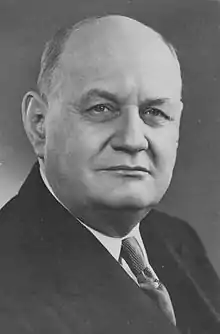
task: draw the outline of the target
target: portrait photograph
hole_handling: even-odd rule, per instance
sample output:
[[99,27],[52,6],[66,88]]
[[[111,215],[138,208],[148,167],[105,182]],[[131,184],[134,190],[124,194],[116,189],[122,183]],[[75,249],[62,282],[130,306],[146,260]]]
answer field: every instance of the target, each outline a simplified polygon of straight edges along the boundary
[[220,334],[220,0],[0,0],[0,271],[0,334],[106,334],[110,333],[187,334]]

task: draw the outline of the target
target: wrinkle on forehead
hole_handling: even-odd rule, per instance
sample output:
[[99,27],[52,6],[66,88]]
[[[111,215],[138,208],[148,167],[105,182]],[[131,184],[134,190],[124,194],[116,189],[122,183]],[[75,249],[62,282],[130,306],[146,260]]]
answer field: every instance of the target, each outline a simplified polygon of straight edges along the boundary
[[127,17],[115,16],[108,16],[84,24],[72,32],[66,44],[60,59],[60,73],[63,80],[67,76],[74,74],[78,79],[84,79],[92,73],[92,76],[100,77],[105,72],[104,77],[108,72],[117,71],[123,68],[131,69],[139,67],[145,69],[152,64],[157,67],[167,68],[179,78],[179,86],[181,86],[181,80],[180,67],[178,61],[174,56],[169,48],[165,43],[160,35],[152,29],[139,22]]

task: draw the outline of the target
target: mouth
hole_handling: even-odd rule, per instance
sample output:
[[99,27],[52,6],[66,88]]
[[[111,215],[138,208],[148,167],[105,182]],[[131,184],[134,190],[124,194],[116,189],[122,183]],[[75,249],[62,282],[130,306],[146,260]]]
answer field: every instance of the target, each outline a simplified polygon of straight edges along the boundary
[[134,166],[122,165],[118,165],[116,166],[112,166],[102,169],[102,171],[113,172],[114,172],[120,175],[131,176],[143,176],[147,174],[151,174],[150,172],[147,168],[140,166]]
[[144,172],[149,173],[149,169],[148,171],[145,167],[139,166],[131,166],[123,165],[120,165],[116,166],[112,166],[104,169],[107,170],[111,170],[116,171],[120,170],[129,171],[140,171]]

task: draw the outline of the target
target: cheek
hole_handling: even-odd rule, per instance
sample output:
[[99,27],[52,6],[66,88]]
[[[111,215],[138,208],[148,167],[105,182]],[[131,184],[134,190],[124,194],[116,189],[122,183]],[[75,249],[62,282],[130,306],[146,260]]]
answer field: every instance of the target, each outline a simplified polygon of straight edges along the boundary
[[[77,151],[77,137],[70,121],[58,114],[56,118],[55,116],[51,119],[47,129],[46,146],[46,163],[52,165],[54,169],[61,172],[65,170],[67,164],[70,160],[71,156]],[[76,157],[76,161],[78,160]]]
[[71,120],[66,123],[62,124],[53,135],[53,149],[59,161],[59,168],[66,174],[72,175],[77,173],[78,177],[90,169],[93,158],[97,154],[100,144],[97,138],[97,131],[95,132],[87,127],[86,129],[80,124]]
[[86,162],[89,158],[88,154],[89,154],[87,145],[86,144],[82,137],[73,129],[71,131],[67,131],[64,133],[62,133],[62,137],[57,140],[59,146],[59,142],[62,143],[59,148],[59,152],[58,152],[60,164],[61,165],[63,170],[70,174],[73,173],[80,172],[85,166]]
[[177,146],[178,138],[178,131],[175,127],[169,131],[165,131],[163,132],[155,138],[155,150],[156,162],[157,166],[161,172],[165,173],[171,173],[173,169],[175,163],[178,144]]
[[156,149],[154,150],[156,151],[155,156],[156,157],[155,161],[155,184],[159,194],[162,195],[166,192],[168,188],[172,178],[174,166],[175,166],[176,156],[177,150],[176,139],[173,138],[169,136],[167,137],[163,137],[163,140],[161,140],[156,144],[158,144]]

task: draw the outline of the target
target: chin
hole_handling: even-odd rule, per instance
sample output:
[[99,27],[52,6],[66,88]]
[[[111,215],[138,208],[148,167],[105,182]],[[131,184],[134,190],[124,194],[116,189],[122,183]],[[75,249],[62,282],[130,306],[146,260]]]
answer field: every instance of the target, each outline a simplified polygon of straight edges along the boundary
[[150,208],[157,204],[157,202],[153,197],[149,198],[147,195],[146,197],[142,196],[126,195],[128,196],[115,196],[113,197],[104,195],[106,196],[101,196],[101,198],[97,199],[97,204],[98,202],[100,206],[107,207],[112,209],[129,210],[133,211],[134,210],[142,210],[148,208]]
[[135,210],[141,210],[154,207],[160,200],[163,196],[164,192],[162,187],[156,187],[153,182],[149,182],[144,184],[137,183],[133,183],[129,182],[131,183],[121,185],[117,185],[112,183],[105,185],[99,183],[89,188],[86,195],[87,199],[87,203],[91,203],[97,207],[106,207],[118,209]]

